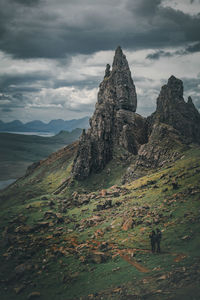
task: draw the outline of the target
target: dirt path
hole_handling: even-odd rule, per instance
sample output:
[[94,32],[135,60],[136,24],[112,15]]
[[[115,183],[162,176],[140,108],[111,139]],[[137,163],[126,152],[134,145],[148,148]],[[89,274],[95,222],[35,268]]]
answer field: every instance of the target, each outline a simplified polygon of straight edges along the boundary
[[122,251],[118,250],[118,252],[121,258],[126,261],[130,264],[134,266],[138,271],[145,273],[150,272],[150,270],[146,268],[131,258],[130,255],[125,255],[123,249]]
[[[152,271],[148,269],[137,262],[130,257],[130,255],[134,255],[132,254],[137,251],[140,252],[144,252],[148,253],[152,252],[150,250],[142,249],[125,249],[123,250],[119,250],[117,251],[121,258],[123,259],[132,265],[139,271],[145,273]],[[174,256],[177,256],[174,258],[174,262],[179,262],[187,257],[185,254],[179,253],[181,254],[175,253],[168,253]]]
[[145,273],[150,272],[150,270],[146,268],[137,262],[133,260],[127,255],[121,255],[120,253],[120,257],[132,265],[139,271]]

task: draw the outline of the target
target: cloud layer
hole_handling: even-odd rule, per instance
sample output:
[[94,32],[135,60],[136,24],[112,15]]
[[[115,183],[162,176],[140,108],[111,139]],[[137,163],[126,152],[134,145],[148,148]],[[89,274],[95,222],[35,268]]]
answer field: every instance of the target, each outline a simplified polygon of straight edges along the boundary
[[68,119],[92,114],[96,100],[97,87],[103,77],[105,65],[112,62],[113,50],[120,44],[123,48],[128,58],[135,82],[139,99],[138,112],[146,115],[152,112],[162,83],[172,74],[184,79],[186,96],[190,91],[196,104],[200,108],[199,99],[200,18],[200,0],[184,0],[179,3],[173,0],[104,0],[100,1],[92,0],[72,0],[67,1],[63,0],[1,0],[0,9],[0,103],[1,119],[5,120],[20,119],[24,121],[35,119],[49,120],[55,118],[61,118]]

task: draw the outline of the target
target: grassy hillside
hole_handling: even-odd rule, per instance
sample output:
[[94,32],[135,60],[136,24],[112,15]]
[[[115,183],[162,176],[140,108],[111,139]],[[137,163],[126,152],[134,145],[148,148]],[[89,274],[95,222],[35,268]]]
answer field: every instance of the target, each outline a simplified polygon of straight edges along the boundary
[[49,155],[53,152],[69,144],[78,139],[81,133],[82,129],[76,129],[70,132],[63,131],[56,135],[52,137],[46,137],[23,135],[7,133],[0,133],[0,180],[6,180],[14,178],[18,178],[24,175],[27,167],[32,163],[43,159]]
[[[126,185],[120,186],[120,179],[125,170],[126,166],[119,163],[119,152],[104,172],[91,177],[89,181],[79,183],[75,182],[67,189],[65,182],[69,176],[72,160],[71,154],[75,151],[76,143],[60,151],[41,163],[29,176],[24,178],[12,187],[1,194],[2,199],[0,203],[1,237],[0,263],[1,267],[0,279],[1,299],[5,300],[20,299],[31,299],[35,298],[53,300],[74,299],[153,299],[200,299],[199,252],[200,242],[199,232],[200,192],[200,147],[193,146],[176,162]],[[152,229],[157,227],[162,229],[161,254],[151,253],[150,249],[149,234]],[[97,185],[101,185],[101,190],[97,189]],[[66,163],[62,159],[64,153]],[[59,190],[61,182],[64,186]],[[48,164],[52,167],[47,171]]]

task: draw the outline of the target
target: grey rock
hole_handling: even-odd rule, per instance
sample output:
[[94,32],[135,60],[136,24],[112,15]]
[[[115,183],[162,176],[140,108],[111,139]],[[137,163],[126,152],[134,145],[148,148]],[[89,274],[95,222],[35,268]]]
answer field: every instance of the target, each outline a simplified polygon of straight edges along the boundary
[[106,66],[105,74],[104,78],[105,78],[109,77],[111,73],[110,70],[110,66],[108,63]]
[[188,139],[188,142],[193,142],[200,143],[200,115],[198,111],[195,107],[190,96],[188,99],[188,102],[185,102],[183,96],[183,82],[179,79],[172,75],[169,79],[167,84],[162,87],[160,94],[157,100],[157,107],[156,111],[149,119],[151,123],[160,122],[165,123],[170,125],[181,133],[184,137]]
[[90,120],[90,128],[87,132],[83,130],[79,143],[78,150],[73,163],[72,170],[72,179],[83,180],[87,178],[91,173],[99,173],[113,157],[114,149],[120,146],[127,152],[126,158],[122,156],[122,161],[127,161],[129,156],[136,161],[129,167],[122,182],[130,181],[138,178],[144,175],[144,171],[149,168],[156,168],[161,167],[177,159],[180,155],[182,149],[192,142],[200,143],[200,115],[193,103],[190,96],[187,103],[186,103],[183,97],[183,85],[182,81],[174,76],[170,77],[166,85],[163,86],[157,100],[157,106],[156,110],[151,116],[146,119],[135,112],[137,107],[137,97],[135,87],[131,75],[127,60],[119,46],[116,50],[111,71],[107,64],[104,79],[100,85],[98,95],[98,99],[93,116]]
[[130,166],[124,176],[124,182],[128,182],[138,178],[139,177],[144,175],[148,169],[153,168],[159,168],[174,161],[180,157],[181,153],[176,150],[183,145],[183,139],[179,132],[171,126],[163,123],[157,122],[152,127],[152,131],[148,139],[147,143],[140,146],[136,159],[133,165]]
[[137,105],[137,99],[135,87],[131,75],[127,60],[120,47],[118,47],[115,54],[111,72],[109,64],[107,65],[104,79],[100,86],[98,94],[98,99],[94,113],[90,121],[90,129],[86,132],[83,130],[79,143],[78,151],[73,164],[72,171],[72,178],[82,180],[88,177],[92,172],[96,173],[102,170],[105,166],[113,157],[113,150],[116,145],[120,145],[131,153],[136,154],[141,143],[145,142],[145,137],[144,128],[146,123],[144,118],[135,113]]

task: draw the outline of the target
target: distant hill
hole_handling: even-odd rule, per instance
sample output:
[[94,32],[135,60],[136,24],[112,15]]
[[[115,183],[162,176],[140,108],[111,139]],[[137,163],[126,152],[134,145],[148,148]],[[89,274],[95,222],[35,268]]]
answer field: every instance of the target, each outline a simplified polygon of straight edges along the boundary
[[62,131],[58,134],[52,137],[44,137],[33,135],[26,135],[7,133],[0,133],[0,180],[5,180],[18,178],[23,175],[24,175],[27,167],[34,162],[38,161],[45,158],[53,152],[73,142],[78,139],[83,129],[74,129],[72,132]]
[[52,119],[49,123],[45,123],[41,121],[37,120],[32,121],[24,124],[21,121],[17,120],[7,123],[2,122],[4,121],[0,121],[0,131],[9,132],[49,132],[58,133],[62,130],[69,131],[71,131],[77,128],[87,129],[89,126],[89,117],[83,117],[85,118],[68,120],[65,121],[61,119],[53,120]]

